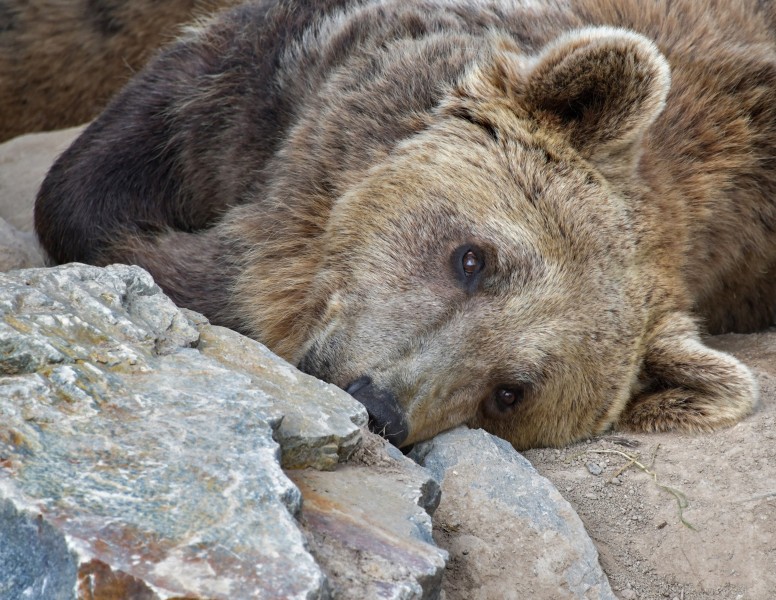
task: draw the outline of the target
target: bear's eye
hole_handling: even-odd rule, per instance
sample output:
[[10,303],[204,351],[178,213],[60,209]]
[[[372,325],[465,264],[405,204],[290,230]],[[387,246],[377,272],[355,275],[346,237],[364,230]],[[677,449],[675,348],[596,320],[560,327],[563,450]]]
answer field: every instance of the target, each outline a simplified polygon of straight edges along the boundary
[[465,276],[469,277],[474,276],[478,272],[480,264],[479,258],[477,256],[471,249],[464,254],[462,261],[462,268]]
[[480,274],[484,267],[484,260],[482,251],[475,246],[466,245],[460,247],[455,250],[452,256],[453,265],[456,273],[460,281],[469,289],[473,289]]
[[494,390],[490,396],[488,396],[482,406],[483,411],[485,415],[490,418],[497,418],[505,416],[518,406],[523,399],[525,394],[525,390],[524,386],[518,385],[510,385],[508,386],[500,386]]
[[518,403],[522,397],[524,389],[516,387],[499,387],[495,393],[495,401],[499,409],[503,411],[508,410]]

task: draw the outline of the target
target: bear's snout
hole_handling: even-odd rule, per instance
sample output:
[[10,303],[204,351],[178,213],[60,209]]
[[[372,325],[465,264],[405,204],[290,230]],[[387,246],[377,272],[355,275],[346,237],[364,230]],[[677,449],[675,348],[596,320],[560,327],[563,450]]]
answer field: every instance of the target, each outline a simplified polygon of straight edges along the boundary
[[381,435],[398,448],[407,437],[409,432],[406,417],[394,394],[387,390],[376,386],[370,377],[362,376],[347,385],[345,390],[366,407],[369,418],[369,426],[370,430]]

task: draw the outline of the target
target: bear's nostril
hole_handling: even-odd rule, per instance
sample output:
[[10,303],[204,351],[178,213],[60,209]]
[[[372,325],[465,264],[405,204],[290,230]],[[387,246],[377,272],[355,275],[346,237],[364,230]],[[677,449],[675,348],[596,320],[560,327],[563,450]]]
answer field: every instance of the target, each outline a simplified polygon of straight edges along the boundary
[[345,389],[346,392],[354,396],[358,391],[371,384],[373,382],[369,376],[362,376],[348,384]]
[[370,430],[381,435],[394,445],[399,446],[408,437],[408,423],[403,410],[396,397],[389,389],[377,387],[369,376],[362,376],[348,384],[344,389],[365,407],[368,415],[368,424]]

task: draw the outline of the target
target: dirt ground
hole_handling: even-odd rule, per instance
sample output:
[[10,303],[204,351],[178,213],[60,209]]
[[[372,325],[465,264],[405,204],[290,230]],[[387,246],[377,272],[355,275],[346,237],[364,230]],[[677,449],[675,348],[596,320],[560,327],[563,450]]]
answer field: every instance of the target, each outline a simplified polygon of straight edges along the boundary
[[[776,600],[776,329],[766,332],[748,335],[728,335],[712,338],[709,345],[732,353],[756,371],[761,389],[761,403],[752,415],[731,429],[700,435],[616,433],[560,450],[544,449],[524,452],[539,472],[551,480],[579,514],[598,549],[602,565],[616,594],[623,599],[655,600],[671,599],[690,600]],[[646,471],[630,461],[637,458]]]

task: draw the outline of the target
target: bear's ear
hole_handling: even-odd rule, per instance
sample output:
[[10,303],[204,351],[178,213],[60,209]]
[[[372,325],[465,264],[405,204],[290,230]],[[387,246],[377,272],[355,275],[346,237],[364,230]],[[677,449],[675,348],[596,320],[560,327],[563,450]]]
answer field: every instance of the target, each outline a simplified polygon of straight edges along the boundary
[[603,27],[579,30],[564,36],[544,48],[528,71],[522,96],[527,110],[536,118],[567,136],[569,141],[583,154],[593,159],[603,151],[609,153],[632,145],[654,121],[663,109],[670,85],[670,71],[667,61],[652,42],[640,35],[623,29]]
[[703,344],[698,336],[696,327],[692,319],[680,313],[675,313],[663,319],[654,330],[647,345],[643,368],[641,391],[632,398],[619,418],[617,427],[639,431],[667,431],[671,430],[706,431],[732,425],[750,412],[758,400],[758,386],[750,370],[732,356],[712,349]]
[[608,27],[579,29],[565,34],[543,48],[537,56],[525,57],[505,41],[488,59],[484,60],[460,82],[453,95],[453,102],[442,107],[450,113],[482,125],[500,126],[494,110],[508,110],[520,118],[529,118],[545,129],[561,135],[581,154],[599,167],[608,176],[632,173],[642,135],[663,109],[670,85],[670,71],[667,61],[654,44],[645,37],[627,30]]

